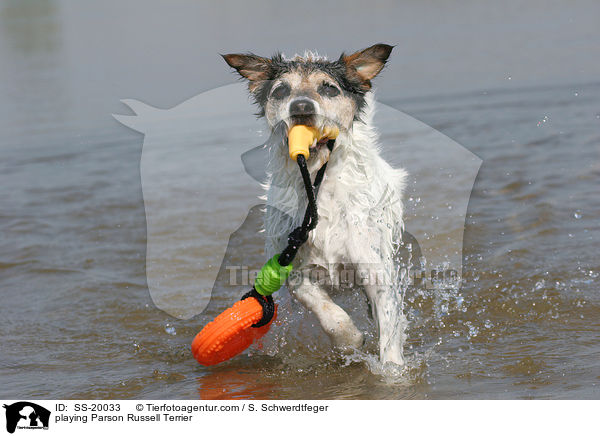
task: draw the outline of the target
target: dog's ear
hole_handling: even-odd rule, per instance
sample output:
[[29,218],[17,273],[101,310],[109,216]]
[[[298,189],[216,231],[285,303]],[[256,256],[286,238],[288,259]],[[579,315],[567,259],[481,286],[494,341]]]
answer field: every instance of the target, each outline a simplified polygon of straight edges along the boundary
[[349,78],[360,81],[362,89],[366,91],[371,88],[371,81],[383,68],[393,48],[394,47],[386,44],[378,44],[349,55],[343,55],[339,58],[346,66],[346,73]]
[[227,54],[222,56],[229,66],[233,68],[243,77],[250,81],[250,90],[253,91],[260,82],[271,79],[272,69],[272,62],[270,59],[261,57],[253,54]]

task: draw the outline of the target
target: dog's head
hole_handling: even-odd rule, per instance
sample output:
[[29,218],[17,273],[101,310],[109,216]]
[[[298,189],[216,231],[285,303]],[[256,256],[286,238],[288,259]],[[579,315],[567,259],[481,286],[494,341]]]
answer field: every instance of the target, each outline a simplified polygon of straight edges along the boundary
[[272,129],[285,124],[286,130],[297,124],[315,127],[322,131],[329,127],[336,127],[341,130],[348,130],[354,121],[358,119],[365,104],[365,95],[371,88],[371,81],[383,68],[392,50],[392,45],[378,44],[350,55],[342,54],[337,60],[331,61],[309,53],[303,57],[297,56],[289,60],[278,54],[270,58],[265,58],[252,54],[229,54],[223,56],[226,62],[238,72],[241,76],[249,81],[249,91],[260,108],[259,116],[264,116]]

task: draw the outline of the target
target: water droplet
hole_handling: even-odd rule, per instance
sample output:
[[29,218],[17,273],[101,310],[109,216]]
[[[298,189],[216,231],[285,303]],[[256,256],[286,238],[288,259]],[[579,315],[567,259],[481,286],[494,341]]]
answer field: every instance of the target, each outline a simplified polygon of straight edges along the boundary
[[573,215],[575,219],[580,219],[582,218],[582,214],[580,210],[576,210]]
[[170,335],[175,336],[177,333],[175,327],[171,326],[170,324],[166,324],[165,328],[165,332]]

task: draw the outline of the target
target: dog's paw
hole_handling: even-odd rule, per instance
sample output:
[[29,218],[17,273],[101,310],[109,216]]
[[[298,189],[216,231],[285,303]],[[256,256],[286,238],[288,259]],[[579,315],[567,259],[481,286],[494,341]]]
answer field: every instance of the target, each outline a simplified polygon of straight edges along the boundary
[[352,326],[352,329],[345,329],[337,334],[332,336],[331,337],[334,347],[340,351],[344,354],[352,354],[354,350],[361,348],[364,342],[364,336],[356,327]]
[[380,359],[383,364],[391,364],[399,366],[404,366],[404,361],[403,354],[401,348],[397,347],[393,347],[391,348],[387,348],[380,351]]

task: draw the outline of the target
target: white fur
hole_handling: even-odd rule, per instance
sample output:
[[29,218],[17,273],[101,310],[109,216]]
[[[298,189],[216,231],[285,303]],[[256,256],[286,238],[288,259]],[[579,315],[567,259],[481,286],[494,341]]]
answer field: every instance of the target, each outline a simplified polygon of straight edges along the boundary
[[[373,126],[374,96],[368,92],[366,107],[360,121],[354,121],[350,130],[341,132],[336,140],[317,198],[319,221],[293,262],[294,270],[307,272],[316,267],[326,268],[333,277],[337,265],[348,264],[373,278],[374,274],[384,275],[383,284],[371,283],[363,286],[370,300],[379,326],[380,340],[380,357],[383,362],[403,363],[401,341],[401,303],[395,283],[394,246],[400,242],[403,225],[402,217],[403,211],[401,199],[407,173],[401,169],[394,169],[380,156],[377,133]],[[303,184],[296,164],[289,157],[284,140],[270,146],[270,157],[267,167],[269,178],[265,187],[267,191],[267,208],[265,217],[266,251],[269,257],[282,251],[286,246],[288,233],[302,222],[307,202]],[[358,347],[362,344],[362,334],[357,330],[349,316],[331,300],[325,289],[306,280],[300,284],[287,283],[293,295],[316,315],[325,331],[329,334],[334,345],[346,350]],[[327,158],[326,154],[322,153],[309,161],[309,168],[313,177]]]

